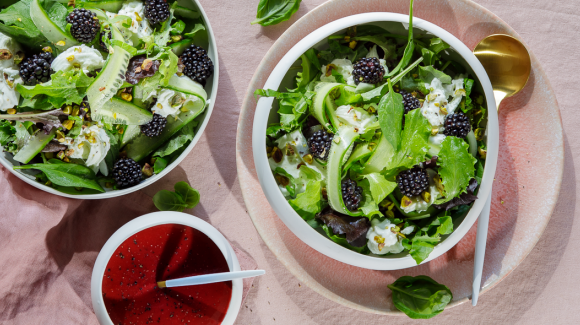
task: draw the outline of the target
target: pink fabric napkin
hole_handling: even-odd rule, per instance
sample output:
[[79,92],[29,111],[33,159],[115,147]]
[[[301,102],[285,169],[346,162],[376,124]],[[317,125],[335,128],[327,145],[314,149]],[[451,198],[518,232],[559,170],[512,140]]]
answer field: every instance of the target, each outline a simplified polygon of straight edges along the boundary
[[[85,324],[90,325],[99,324],[93,312],[90,291],[92,268],[100,250],[110,236],[119,228],[132,219],[157,210],[150,197],[141,191],[123,197],[95,201],[67,199],[43,192],[21,181],[4,168],[0,167],[0,282],[0,324]],[[243,271],[257,269],[257,264],[252,258],[237,247],[233,246]],[[244,280],[244,299],[252,286],[253,278]]]

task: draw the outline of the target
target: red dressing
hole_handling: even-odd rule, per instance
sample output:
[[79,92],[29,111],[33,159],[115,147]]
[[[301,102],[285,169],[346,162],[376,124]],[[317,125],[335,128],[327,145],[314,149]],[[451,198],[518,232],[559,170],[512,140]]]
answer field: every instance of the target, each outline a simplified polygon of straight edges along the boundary
[[189,276],[229,271],[226,260],[221,252],[211,239],[201,232],[188,226],[168,224],[155,226],[144,230],[132,236],[120,245],[110,259],[104,274],[102,288],[105,305],[112,322],[116,325],[143,324],[171,324],[216,325],[221,323],[227,311],[231,297],[232,289],[231,281],[227,282],[185,287],[159,289],[156,284],[159,281],[174,279]]

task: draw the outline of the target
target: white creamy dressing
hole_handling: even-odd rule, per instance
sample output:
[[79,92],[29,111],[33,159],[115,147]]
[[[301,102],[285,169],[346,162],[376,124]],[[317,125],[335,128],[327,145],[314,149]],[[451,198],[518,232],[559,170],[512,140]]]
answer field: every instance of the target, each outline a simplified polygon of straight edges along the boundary
[[83,44],[81,45],[72,47],[63,52],[54,59],[51,65],[52,71],[67,71],[77,67],[81,68],[86,74],[90,72],[103,67],[105,63],[105,60],[99,51]]
[[[276,142],[278,147],[283,151],[282,159],[278,164],[271,156],[269,159],[269,164],[272,171],[279,167],[283,169],[295,179],[296,188],[295,195],[304,192],[308,180],[304,179],[300,177],[300,169],[299,165],[304,164],[309,168],[320,174],[322,181],[325,181],[326,170],[326,166],[321,165],[314,160],[310,163],[306,162],[303,157],[310,153],[306,139],[299,130],[296,130],[279,138]],[[278,186],[285,197],[289,197],[290,195],[286,188],[278,183]],[[294,154],[289,156],[285,153],[288,145],[294,152]]]
[[152,35],[153,31],[148,21],[145,17],[145,11],[144,4],[140,1],[132,1],[124,4],[118,13],[106,12],[106,14],[110,19],[120,15],[126,16],[132,19],[130,28],[122,26],[123,22],[119,22],[115,23],[127,41],[128,45],[134,45],[131,39],[133,35],[136,35],[138,39]]
[[17,42],[0,32],[0,49],[7,50],[13,55],[9,60],[0,60],[0,111],[4,111],[12,108],[18,104],[21,95],[16,91],[16,84],[21,84],[22,80],[19,74],[19,67],[14,62],[14,57],[21,49]]
[[[353,79],[352,73],[353,69],[353,65],[351,61],[347,59],[336,59],[331,62],[331,66],[332,65],[336,66],[337,71],[341,74],[348,85],[355,86],[354,77]],[[328,66],[323,65],[321,69],[322,70],[322,74],[319,81],[326,82],[337,82],[335,77],[331,75],[326,77]]]
[[339,120],[342,122],[352,126],[357,129],[357,133],[361,134],[365,133],[367,127],[379,121],[376,115],[372,115],[362,109],[358,108],[348,105],[344,105],[338,107],[335,112]]
[[176,91],[169,89],[163,88],[157,92],[153,93],[157,97],[157,101],[155,105],[150,108],[152,112],[163,116],[167,118],[169,116],[177,117],[180,113],[183,107],[186,110],[193,109],[197,105],[203,105],[202,100],[198,97],[194,95],[190,95],[186,94]]
[[[367,246],[373,254],[382,255],[389,253],[397,254],[404,250],[402,243],[402,237],[399,236],[391,230],[397,225],[391,223],[389,219],[385,219],[382,223],[376,218],[371,221],[371,227],[367,233]],[[414,229],[413,226],[409,226],[400,231],[403,235],[408,235],[412,233]]]
[[70,157],[84,160],[85,166],[91,168],[96,172],[100,169],[101,173],[106,176],[108,175],[108,171],[104,162],[104,160],[110,148],[110,139],[107,134],[102,125],[98,124],[94,124],[88,127],[84,127],[79,135],[74,139],[69,137],[65,138],[64,144],[68,146],[69,150],[72,150]]

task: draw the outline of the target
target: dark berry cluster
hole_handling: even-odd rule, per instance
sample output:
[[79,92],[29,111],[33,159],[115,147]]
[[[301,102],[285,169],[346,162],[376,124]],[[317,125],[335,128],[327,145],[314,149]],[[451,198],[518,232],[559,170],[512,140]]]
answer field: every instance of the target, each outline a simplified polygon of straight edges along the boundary
[[141,168],[137,162],[132,159],[128,158],[120,158],[114,165],[112,171],[112,176],[115,180],[118,187],[123,188],[130,187],[139,184],[142,178]]
[[327,132],[323,130],[319,130],[312,135],[308,140],[308,145],[309,149],[313,156],[323,160],[327,160],[331,145],[332,144],[333,134]]
[[39,83],[43,83],[49,81],[50,77],[53,72],[51,68],[51,64],[53,60],[51,53],[47,52],[42,52],[42,53],[34,55],[32,57],[25,60],[21,63],[19,71],[25,85],[33,86]]
[[470,131],[471,127],[469,119],[464,113],[461,112],[457,113],[451,114],[446,117],[444,134],[448,136],[455,136],[459,138],[465,138]]
[[375,57],[370,58],[362,58],[354,64],[352,73],[354,80],[357,85],[362,82],[372,84],[376,84],[382,81],[385,73],[384,67],[380,65],[379,59]]
[[363,191],[362,187],[358,186],[356,182],[350,179],[346,179],[341,182],[342,197],[343,201],[349,211],[356,211],[359,207],[362,199],[362,195]]
[[162,0],[145,0],[145,16],[149,21],[151,25],[154,25],[166,21],[170,15],[169,6],[166,1]]
[[180,58],[182,63],[184,66],[183,73],[190,78],[195,81],[196,81],[205,86],[206,80],[212,75],[214,70],[214,66],[212,60],[208,56],[206,50],[196,45],[192,45],[184,51]]
[[420,108],[421,105],[419,100],[410,93],[404,90],[401,90],[400,93],[403,96],[404,114],[406,114],[411,111],[415,109]]
[[429,188],[428,175],[426,170],[416,167],[399,173],[396,178],[399,188],[403,195],[410,197],[418,196]]
[[142,125],[141,126],[141,132],[147,136],[150,137],[154,137],[158,136],[162,132],[165,127],[167,122],[166,118],[160,115],[155,113],[154,115],[153,113],[153,118],[149,123]]
[[96,14],[89,10],[83,8],[79,9],[75,9],[67,16],[66,21],[72,25],[70,31],[73,37],[77,40],[82,43],[88,43],[92,42],[95,37],[100,29],[99,21]]

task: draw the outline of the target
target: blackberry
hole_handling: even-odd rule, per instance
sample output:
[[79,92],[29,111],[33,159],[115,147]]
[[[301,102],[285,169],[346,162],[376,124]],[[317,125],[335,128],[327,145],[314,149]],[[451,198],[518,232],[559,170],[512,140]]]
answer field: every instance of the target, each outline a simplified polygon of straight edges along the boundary
[[141,125],[141,132],[147,136],[150,137],[155,137],[159,135],[163,130],[165,127],[167,122],[166,118],[160,115],[155,113],[154,115],[153,113],[153,119],[148,123],[144,125]]
[[106,52],[110,51],[109,50],[107,46],[103,41],[103,37],[105,37],[109,40],[113,39],[112,38],[112,33],[110,29],[104,29],[100,34],[99,39],[99,43],[102,49]]
[[166,21],[168,18],[170,13],[169,9],[169,5],[163,0],[145,0],[145,16],[149,21],[151,25],[154,25]]
[[413,167],[412,169],[400,172],[397,176],[396,180],[401,191],[404,196],[411,197],[418,196],[429,188],[428,176],[427,171],[418,167]]
[[53,72],[51,68],[51,64],[53,60],[51,53],[47,52],[42,52],[42,53],[33,55],[32,58],[25,59],[20,65],[20,69],[19,73],[23,80],[24,84],[29,86],[33,86],[39,83],[43,83],[49,81],[50,77]]
[[83,8],[79,9],[75,9],[67,16],[66,21],[72,25],[70,30],[73,37],[77,40],[82,43],[89,43],[93,41],[97,34],[100,29],[100,24],[96,14],[89,10]]
[[327,132],[323,130],[319,130],[312,135],[308,140],[308,147],[313,156],[323,160],[327,160],[331,145],[332,144],[333,134]]
[[352,73],[354,80],[357,85],[361,82],[372,84],[376,84],[382,81],[385,73],[384,67],[380,65],[379,59],[375,57],[370,58],[362,58],[354,64]]
[[193,80],[198,82],[204,86],[205,86],[206,80],[208,78],[213,74],[214,66],[212,60],[208,56],[206,50],[196,45],[192,45],[184,51],[180,58],[184,66],[183,73],[187,76]]
[[406,114],[411,111],[415,109],[420,108],[421,105],[419,100],[410,93],[402,89],[399,93],[403,96],[404,114]]
[[448,136],[455,136],[459,138],[465,138],[470,131],[471,127],[469,119],[466,115],[461,112],[457,113],[451,114],[446,117],[444,134]]
[[359,207],[362,197],[363,190],[361,186],[357,186],[357,183],[350,179],[346,179],[341,182],[342,195],[343,201],[349,211],[356,211]]
[[139,164],[132,159],[128,158],[120,158],[114,165],[112,171],[112,176],[115,180],[118,187],[123,188],[130,187],[139,184],[142,178],[141,168]]

